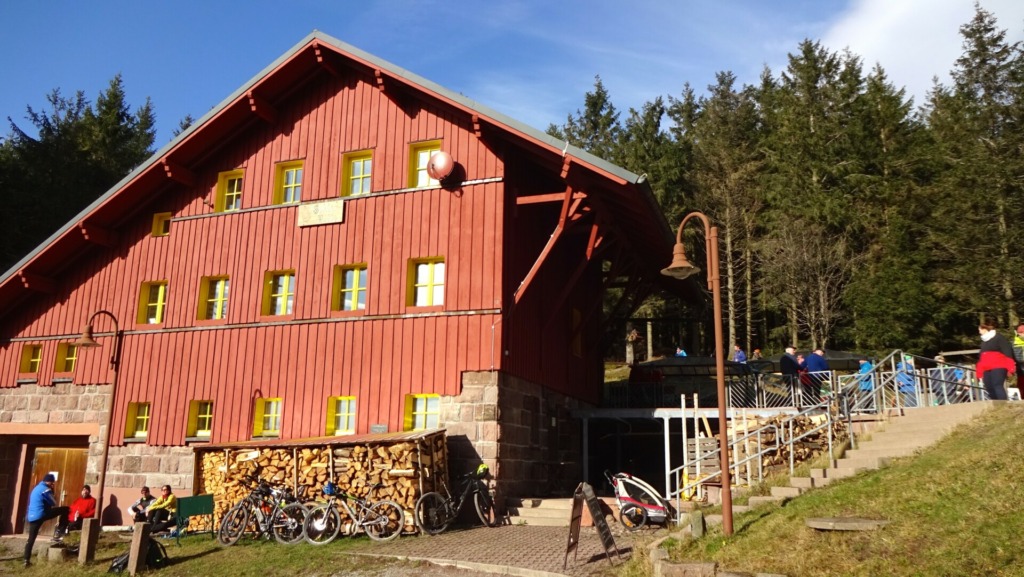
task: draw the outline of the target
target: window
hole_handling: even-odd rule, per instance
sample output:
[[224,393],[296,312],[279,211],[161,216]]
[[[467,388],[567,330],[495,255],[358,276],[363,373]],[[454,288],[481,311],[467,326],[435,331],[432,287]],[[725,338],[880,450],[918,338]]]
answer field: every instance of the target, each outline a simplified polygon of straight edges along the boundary
[[171,219],[171,212],[154,213],[152,227],[152,236],[155,237],[168,236],[170,231]]
[[278,163],[276,171],[275,191],[274,200],[274,204],[285,204],[298,203],[301,199],[303,168],[303,161],[294,161],[296,162]]
[[166,281],[144,282],[140,292],[140,302],[137,322],[140,324],[159,324],[164,321],[164,317],[167,294],[168,283]]
[[69,343],[61,343],[58,348],[55,366],[54,368],[55,372],[66,373],[74,371],[77,359],[77,345]]
[[354,196],[367,194],[371,193],[372,155],[372,151],[362,151],[345,154],[343,158],[342,196]]
[[421,430],[435,428],[439,427],[440,401],[440,397],[435,394],[414,394],[406,396],[405,425],[405,430]]
[[336,435],[355,434],[356,399],[352,396],[329,397],[328,403],[326,435]]
[[445,264],[443,258],[434,258],[430,259],[420,259],[411,261],[410,282],[408,302],[408,306],[441,306],[444,300]]
[[332,310],[339,311],[349,311],[364,310],[366,305],[367,269],[365,263],[356,265],[336,266],[334,283],[335,289],[332,301]]
[[255,408],[253,437],[278,437],[280,433],[281,409],[281,398],[257,398]]
[[150,419],[151,407],[149,402],[133,402],[128,404],[128,412],[125,430],[125,438],[145,438],[148,434]]
[[236,211],[241,209],[242,191],[244,170],[233,170],[235,171],[224,172],[219,174],[217,191],[214,206],[215,212],[221,212]]
[[226,318],[228,307],[229,283],[229,277],[203,277],[200,290],[199,319],[204,320],[216,320]]
[[195,400],[190,402],[189,411],[189,417],[187,435],[189,437],[210,437],[212,429],[213,417],[213,402],[208,400]]
[[428,162],[432,155],[440,151],[441,147],[441,141],[432,141],[412,145],[410,151],[410,165],[409,186],[416,188],[434,186],[438,186],[440,181],[430,178],[427,170]]
[[40,367],[42,352],[42,345],[34,344],[28,344],[23,346],[20,367],[20,372],[25,373],[37,373]]
[[273,271],[266,274],[263,304],[263,315],[291,315],[293,310],[295,287],[295,271]]

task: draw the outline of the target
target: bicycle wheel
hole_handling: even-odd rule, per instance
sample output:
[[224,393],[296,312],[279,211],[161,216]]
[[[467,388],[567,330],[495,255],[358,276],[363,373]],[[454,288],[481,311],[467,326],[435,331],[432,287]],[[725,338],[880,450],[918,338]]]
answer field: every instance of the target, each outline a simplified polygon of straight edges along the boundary
[[379,541],[391,541],[400,535],[404,527],[405,522],[403,509],[395,502],[388,500],[372,503],[365,512],[365,519],[362,526],[370,538]]
[[304,526],[308,512],[305,506],[297,502],[291,503],[277,510],[272,523],[272,532],[276,540],[282,544],[293,545],[303,541],[305,537]]
[[486,489],[482,488],[473,494],[473,499],[476,511],[479,517],[486,527],[495,527],[498,523],[494,505],[489,493]]
[[648,522],[648,514],[646,508],[632,504],[628,504],[621,509],[620,514],[620,522],[628,531],[636,531],[643,527]]
[[224,517],[218,531],[217,538],[219,543],[225,546],[230,546],[236,543],[244,533],[249,524],[250,516],[250,512],[247,502],[241,502],[232,507]]
[[442,495],[436,492],[427,492],[417,500],[414,510],[414,516],[416,524],[425,534],[435,535],[444,531],[452,521],[453,515]]
[[308,542],[314,545],[322,545],[330,542],[336,538],[339,533],[341,522],[340,516],[337,510],[333,505],[323,504],[311,510],[306,518],[305,527],[305,537]]

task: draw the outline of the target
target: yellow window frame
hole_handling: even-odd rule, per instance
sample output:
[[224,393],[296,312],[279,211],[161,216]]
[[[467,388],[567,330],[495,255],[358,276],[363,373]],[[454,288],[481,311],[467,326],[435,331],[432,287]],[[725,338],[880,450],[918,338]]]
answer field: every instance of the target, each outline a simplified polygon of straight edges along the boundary
[[280,431],[282,408],[282,398],[257,398],[255,402],[253,425],[253,437],[280,437]]
[[408,275],[407,298],[407,305],[414,307],[439,306],[444,305],[445,280],[446,272],[445,259],[441,257],[431,257],[433,258],[414,259],[410,260]]
[[372,190],[372,164],[373,152],[369,150],[365,150],[343,154],[343,170],[341,196],[358,196],[370,194]]
[[244,170],[239,169],[220,173],[219,172],[217,190],[214,205],[214,212],[227,212],[236,211],[241,209],[242,194],[244,181]]
[[168,281],[150,281],[142,284],[140,291],[138,315],[137,320],[137,324],[160,324],[164,322],[166,309],[167,299]]
[[201,320],[218,320],[226,318],[230,291],[230,276],[203,277],[201,284],[197,318]]
[[27,344],[23,346],[20,365],[19,369],[21,373],[38,373],[41,365],[42,353],[42,345],[38,344]]
[[66,373],[73,372],[77,363],[78,346],[72,343],[61,343],[58,347],[54,370],[60,373]]
[[348,265],[336,265],[334,269],[334,289],[332,297],[332,311],[348,311],[365,310],[368,278],[367,266],[366,262]]
[[296,277],[294,270],[268,271],[265,276],[262,309],[263,316],[277,316],[293,314]]
[[441,140],[434,140],[432,141],[420,142],[410,145],[409,171],[409,188],[418,188],[435,187],[440,185],[439,181],[430,177],[427,171],[430,157],[441,150]]
[[436,394],[408,394],[405,399],[405,407],[404,430],[409,431],[415,431],[436,428],[440,425],[440,396]]
[[172,212],[162,212],[154,214],[152,225],[152,237],[160,237],[169,236],[170,231]]
[[357,405],[355,396],[331,396],[328,400],[326,427],[326,435],[347,435],[355,433],[356,425],[356,417]]
[[276,164],[276,171],[274,201],[275,204],[298,204],[301,200],[304,161],[291,161]]
[[151,404],[148,402],[130,402],[128,406],[125,431],[125,438],[147,438],[151,417]]
[[192,400],[189,406],[189,415],[187,437],[210,437],[212,432],[213,416],[213,412],[214,404],[212,400]]

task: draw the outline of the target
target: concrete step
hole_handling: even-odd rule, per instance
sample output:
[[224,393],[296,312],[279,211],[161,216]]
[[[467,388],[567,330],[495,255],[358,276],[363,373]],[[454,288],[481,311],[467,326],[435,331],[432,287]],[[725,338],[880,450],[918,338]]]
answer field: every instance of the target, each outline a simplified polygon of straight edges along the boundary
[[894,433],[875,437],[858,443],[858,448],[862,448],[869,445],[876,447],[901,446],[925,446],[932,445],[948,435],[948,432],[938,431],[932,432],[920,432],[901,434]]
[[884,456],[875,456],[877,457],[851,455],[851,456],[841,458],[833,461],[833,467],[843,467],[852,468],[861,467],[869,469],[875,469],[880,468],[888,464],[890,457]]
[[789,486],[791,487],[773,486],[771,489],[771,495],[773,496],[785,498],[791,498],[800,496],[805,491],[802,487]]
[[[824,476],[820,477],[811,476],[809,477],[790,477],[790,485],[793,487],[798,487],[807,490],[824,486],[830,482],[829,478]],[[825,471],[820,469],[819,469],[819,471]]]
[[506,500],[506,506],[509,518],[509,522],[513,525],[524,524],[534,526],[568,526],[572,512],[573,499],[523,499],[515,498]]
[[848,451],[844,459],[854,459],[891,458],[911,456],[922,447],[906,446],[902,447],[896,446],[890,447],[858,449],[853,451]]
[[756,507],[771,503],[782,503],[785,499],[784,497],[770,496],[751,496],[748,501],[748,505],[753,508]]
[[833,480],[851,477],[867,470],[866,468],[860,467],[853,468],[849,467],[842,467],[840,468],[833,468],[828,471],[828,478]]

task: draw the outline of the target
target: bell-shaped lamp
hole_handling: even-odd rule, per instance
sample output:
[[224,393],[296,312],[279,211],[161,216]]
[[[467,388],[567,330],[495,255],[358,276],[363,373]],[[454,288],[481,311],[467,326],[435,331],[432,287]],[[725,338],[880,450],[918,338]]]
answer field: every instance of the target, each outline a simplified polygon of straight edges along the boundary
[[86,348],[97,347],[103,346],[93,338],[93,328],[91,324],[87,324],[83,329],[82,337],[72,343],[74,346]]
[[673,258],[671,264],[666,268],[661,270],[661,274],[674,278],[682,280],[700,272],[700,268],[690,263],[686,257],[683,243],[676,243],[673,250]]

